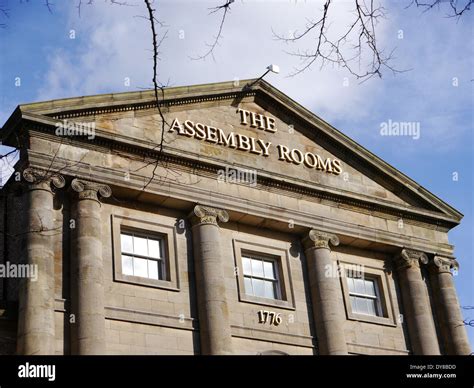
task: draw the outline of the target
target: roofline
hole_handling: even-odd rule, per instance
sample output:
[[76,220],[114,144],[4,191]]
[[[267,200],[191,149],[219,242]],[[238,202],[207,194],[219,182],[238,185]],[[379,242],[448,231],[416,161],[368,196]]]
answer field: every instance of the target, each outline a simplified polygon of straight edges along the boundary
[[336,140],[341,140],[346,143],[361,151],[362,155],[367,156],[364,159],[374,167],[380,169],[381,165],[389,170],[384,173],[391,175],[395,178],[401,177],[405,182],[401,181],[400,183],[408,183],[412,185],[411,189],[430,198],[435,200],[436,203],[445,207],[461,220],[464,215],[459,211],[428,190],[396,168],[373,153],[355,141],[309,110],[279,90],[269,83],[263,80],[258,82],[264,87],[260,89],[268,91],[271,96],[275,98],[275,94],[282,98],[284,100],[289,100],[296,107],[295,112],[303,113],[311,118],[316,119],[317,123],[313,123],[318,127],[323,126],[330,130],[327,134],[331,136]]
[[[97,107],[97,104],[107,103],[107,106],[124,103],[131,104],[141,102],[148,100],[155,101],[154,88],[141,91],[125,92],[91,95],[49,100],[18,105],[18,108],[23,111],[33,111],[36,113],[48,115],[59,111],[63,111],[70,107],[77,109],[80,104],[86,104],[86,107]],[[163,89],[164,99],[185,97],[192,96],[199,92],[206,94],[215,94],[220,91],[224,93],[235,92],[241,92],[244,87],[257,81],[261,82],[257,79],[249,79],[201,84],[171,87],[167,87]]]
[[[354,151],[369,165],[387,175],[434,206],[442,209],[443,213],[451,216],[454,223],[458,224],[463,217],[463,214],[397,169],[322,119],[266,81],[259,78],[183,86],[163,88],[164,101],[173,99],[186,98],[198,96],[225,94],[260,91],[284,106],[311,125],[320,129],[333,140],[347,148]],[[141,91],[101,94],[44,101],[18,105],[3,127],[2,132],[2,139],[8,138],[23,118],[35,121],[28,113],[35,115],[51,115],[71,111],[94,110],[114,106],[142,104],[148,102],[153,103],[155,98],[153,89]],[[247,85],[252,85],[250,89],[244,90]]]

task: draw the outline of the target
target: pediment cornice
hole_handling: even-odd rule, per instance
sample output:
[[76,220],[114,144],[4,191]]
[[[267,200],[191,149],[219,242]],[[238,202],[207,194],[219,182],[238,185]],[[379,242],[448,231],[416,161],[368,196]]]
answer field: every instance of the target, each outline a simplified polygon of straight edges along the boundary
[[[306,182],[300,181],[293,177],[267,176],[264,171],[259,172],[259,184],[263,187],[291,192],[300,195],[307,195],[364,211],[380,212],[389,215],[417,220],[451,228],[460,222],[462,214],[409,178],[388,164],[272,86],[264,81],[259,81],[250,90],[242,87],[251,81],[245,80],[237,85],[233,82],[166,89],[161,106],[166,107],[229,100],[235,102],[247,97],[263,100],[278,105],[279,109],[285,110],[310,128],[318,138],[331,151],[335,150],[354,166],[395,194],[407,199],[412,206],[405,206],[381,199],[363,196]],[[51,134],[57,120],[104,113],[151,109],[155,107],[152,91],[143,91],[76,98],[21,105],[3,127],[3,139],[8,140],[4,143],[14,145],[16,136],[11,136],[21,123],[28,123],[28,128],[38,133]],[[93,141],[88,140],[84,147],[102,147],[119,150],[148,158],[156,157],[156,145],[148,141],[125,136],[96,128],[96,136]],[[167,146],[162,156],[177,165],[197,167],[202,171],[215,169],[217,164],[222,168],[222,161],[217,162],[210,157],[179,152]]]

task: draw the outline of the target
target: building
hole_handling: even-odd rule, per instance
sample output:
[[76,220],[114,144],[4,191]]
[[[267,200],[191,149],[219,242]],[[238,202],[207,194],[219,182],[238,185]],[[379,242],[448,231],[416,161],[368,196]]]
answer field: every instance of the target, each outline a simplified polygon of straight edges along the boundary
[[22,150],[14,174],[2,190],[0,259],[5,273],[1,281],[0,349],[2,353],[35,354],[372,354],[469,354],[470,350],[451,273],[457,266],[447,232],[461,222],[462,214],[261,79],[165,89],[161,107],[164,125],[151,91],[91,96],[20,105],[2,128],[2,143]]

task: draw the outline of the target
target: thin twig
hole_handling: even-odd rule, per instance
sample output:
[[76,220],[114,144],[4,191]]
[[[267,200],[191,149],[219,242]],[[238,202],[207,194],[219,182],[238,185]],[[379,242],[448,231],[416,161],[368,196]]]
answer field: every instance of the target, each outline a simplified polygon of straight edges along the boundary
[[207,58],[209,55],[213,55],[214,50],[219,43],[222,36],[223,27],[226,19],[227,14],[230,10],[230,6],[235,0],[226,0],[225,3],[219,6],[211,8],[211,12],[208,14],[212,14],[223,10],[223,12],[219,26],[218,32],[213,41],[212,44],[206,44],[209,48],[207,52],[202,55],[195,57],[191,57],[192,60],[199,60]]
[[[319,61],[321,69],[328,64],[343,67],[352,75],[358,79],[364,81],[374,76],[382,77],[382,70],[387,69],[395,73],[406,71],[393,68],[390,63],[393,58],[393,51],[386,55],[383,50],[379,47],[376,36],[376,29],[379,19],[385,18],[385,7],[374,5],[374,0],[354,0],[354,19],[337,39],[329,38],[330,22],[334,0],[326,0],[323,7],[321,17],[315,20],[308,20],[304,30],[288,38],[274,33],[276,39],[290,44],[315,35],[315,50],[295,51],[287,53],[300,59],[300,66],[295,68],[294,72],[289,75],[294,76],[307,70]],[[364,69],[361,64],[366,51],[371,54]],[[351,51],[346,48],[351,42],[354,42]]]

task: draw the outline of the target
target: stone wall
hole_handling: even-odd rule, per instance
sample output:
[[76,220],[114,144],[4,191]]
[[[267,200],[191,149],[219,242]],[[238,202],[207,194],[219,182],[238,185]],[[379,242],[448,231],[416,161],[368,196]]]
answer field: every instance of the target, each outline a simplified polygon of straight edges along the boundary
[[104,241],[103,246],[105,294],[107,353],[112,354],[125,354],[129,351],[133,354],[187,354],[199,351],[199,345],[196,339],[197,319],[192,256],[190,250],[189,236],[190,230],[186,228],[175,234],[176,240],[174,242],[176,249],[179,291],[151,287],[114,281],[114,256],[112,238],[112,226],[112,215],[124,217],[137,221],[144,222],[143,227],[146,231],[147,222],[161,224],[174,227],[179,220],[186,220],[186,214],[157,207],[141,206],[139,210],[102,204],[102,216]]
[[[425,303],[437,304],[441,315],[458,318],[455,294],[448,272],[455,263],[447,232],[456,215],[442,213],[443,206],[397,172],[393,172],[380,160],[375,167],[362,158],[371,158],[355,146],[352,154],[329,139],[335,132],[325,123],[325,135],[315,126],[284,109],[280,111],[266,100],[248,96],[239,101],[219,100],[168,106],[164,110],[167,120],[191,120],[272,143],[272,152],[268,157],[172,133],[165,133],[167,159],[155,164],[144,159],[145,150],[154,151],[161,138],[159,118],[155,109],[128,110],[126,105],[117,112],[72,117],[77,121],[95,121],[103,139],[88,142],[72,139],[62,142],[46,130],[30,129],[27,162],[39,170],[49,168],[61,171],[64,186],[53,188],[41,182],[53,202],[46,210],[58,232],[44,240],[52,243],[52,247],[39,242],[29,254],[35,258],[45,249],[54,259],[54,351],[57,355],[74,353],[75,307],[70,303],[79,299],[72,291],[80,284],[82,307],[92,306],[81,311],[87,346],[83,348],[84,355],[102,351],[104,344],[93,346],[98,330],[105,322],[105,351],[109,354],[197,354],[209,352],[202,345],[204,336],[199,317],[209,309],[206,327],[216,327],[227,336],[223,346],[208,338],[218,351],[225,354],[230,346],[234,354],[258,354],[272,351],[294,354],[319,354],[324,347],[315,339],[325,323],[346,339],[330,346],[332,353],[379,354],[436,353],[436,331],[424,332],[419,329],[425,324],[431,325],[435,311]],[[166,230],[174,271],[166,285],[127,280],[116,271],[120,256],[117,219],[126,220],[145,232],[149,229]],[[338,277],[322,285],[320,290],[308,278],[326,281],[317,263],[350,263],[363,266],[379,277],[384,299],[384,317],[371,319],[354,315],[349,306],[345,280]],[[256,300],[243,293],[239,253],[242,249],[274,255],[281,266],[282,302]],[[17,263],[25,258],[27,220],[36,210],[27,208],[26,196],[11,196],[6,207],[14,212],[7,222],[11,238],[3,257]],[[343,174],[337,175],[278,160],[277,144],[342,160]],[[257,113],[274,116],[278,132],[270,133],[240,124],[237,106]],[[218,172],[227,167],[257,169],[259,182],[222,183],[218,179]],[[438,269],[433,273],[434,281],[442,285],[436,302],[426,275],[427,256]],[[280,325],[259,322],[259,310],[270,311],[281,316]],[[8,297],[11,302],[18,302],[18,281],[8,281]],[[410,326],[411,344],[407,334],[407,312],[403,310],[402,299],[414,313]],[[320,236],[303,249],[303,241],[310,230]],[[401,252],[405,253],[399,274],[391,265]],[[466,352],[463,334],[458,332],[459,342],[452,352]],[[454,322],[442,328],[445,338],[456,331]],[[51,309],[37,302],[28,312],[44,309],[50,318]],[[83,214],[81,235],[75,230],[78,214]],[[201,217],[194,211],[196,203],[209,211]],[[192,210],[199,220],[192,228],[189,217]],[[331,308],[332,300],[341,308],[342,322],[337,318],[339,307]],[[211,276],[209,283],[202,279],[203,272]],[[323,295],[327,298],[321,303],[313,297]],[[74,187],[72,178],[89,183],[79,183]],[[197,290],[199,279],[206,286]],[[222,321],[231,330],[222,330]],[[322,326],[313,324],[321,317]],[[211,251],[213,243],[220,248]],[[85,277],[74,276],[74,270]],[[89,317],[94,324],[84,323]]]
[[199,342],[197,333],[189,330],[183,330],[161,326],[141,324],[139,323],[106,319],[105,325],[106,331],[106,353],[110,355],[119,355],[123,354],[140,355],[192,355],[199,352]]
[[[313,323],[310,293],[308,287],[305,257],[298,236],[277,232],[262,228],[230,222],[220,226],[222,256],[227,298],[229,304],[231,329],[233,338],[233,351],[237,354],[256,353],[274,350],[296,354],[317,354],[317,342]],[[104,239],[103,246],[105,290],[107,353],[117,354],[130,352],[136,354],[171,354],[173,349],[179,354],[186,352],[199,352],[199,335],[192,252],[191,231],[187,221],[185,229],[176,234],[176,249],[178,264],[179,292],[140,285],[114,281],[114,261],[112,216],[119,216],[141,221],[145,231],[147,223],[157,223],[173,227],[181,220],[187,220],[186,213],[149,205],[139,205],[137,209],[132,206],[115,206],[111,204],[102,204],[101,215]],[[394,321],[388,325],[346,319],[344,329],[350,353],[371,354],[408,354],[410,349],[404,330],[404,321],[400,321],[399,290],[390,268],[386,268],[391,259],[389,254],[377,253],[362,249],[339,247],[332,254],[335,265],[339,262],[352,263],[378,269],[386,277],[389,290],[388,298]],[[285,252],[288,266],[292,308],[283,308],[240,300],[237,276],[236,250],[234,245],[237,240],[254,247],[255,252],[270,247]],[[282,315],[282,325],[276,326],[259,323],[258,310],[270,310]],[[189,343],[178,347],[178,341],[185,342]]]

